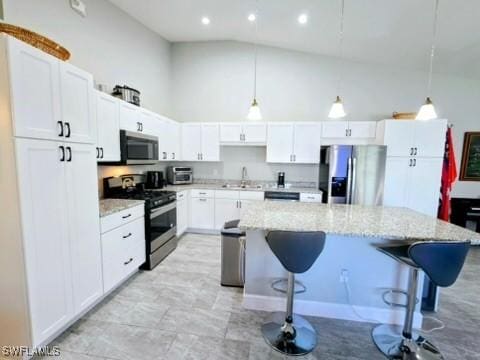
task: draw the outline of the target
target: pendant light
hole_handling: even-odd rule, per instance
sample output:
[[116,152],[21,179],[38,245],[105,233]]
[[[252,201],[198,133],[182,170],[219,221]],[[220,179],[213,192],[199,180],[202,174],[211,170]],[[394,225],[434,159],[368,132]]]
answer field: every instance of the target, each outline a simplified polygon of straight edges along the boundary
[[[342,79],[343,57],[343,46],[344,24],[344,0],[341,0],[341,12],[340,21],[339,44],[339,52],[338,56],[340,59],[340,65],[338,81],[337,86],[337,94],[341,93],[340,92],[340,88]],[[338,94],[332,106],[328,116],[329,118],[334,119],[345,117],[346,115],[344,108],[343,103],[339,95]]]
[[433,69],[433,64],[435,52],[437,30],[438,14],[439,4],[439,0],[435,0],[434,21],[433,26],[433,30],[432,43],[430,57],[430,63],[428,79],[427,90],[427,96],[425,104],[421,106],[421,107],[416,117],[416,120],[429,120],[437,118],[437,114],[434,107],[433,103],[430,98],[431,88]]
[[258,40],[258,23],[257,25],[258,19],[258,0],[257,3],[257,8],[255,12],[255,29],[254,52],[254,67],[253,100],[247,116],[247,120],[262,120],[262,115],[256,98],[257,78],[257,62],[258,44],[257,46]]

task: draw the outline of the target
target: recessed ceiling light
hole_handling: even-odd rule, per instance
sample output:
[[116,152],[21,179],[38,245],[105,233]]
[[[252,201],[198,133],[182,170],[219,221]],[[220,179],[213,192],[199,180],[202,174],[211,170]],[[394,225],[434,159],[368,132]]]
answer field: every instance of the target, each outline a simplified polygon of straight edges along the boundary
[[300,14],[298,18],[298,22],[303,25],[304,23],[305,25],[308,21],[308,17],[307,14]]
[[250,22],[254,22],[256,19],[256,15],[253,13],[252,13],[248,15],[248,19]]
[[201,20],[202,24],[205,25],[209,25],[210,23],[210,19],[207,17],[203,17]]

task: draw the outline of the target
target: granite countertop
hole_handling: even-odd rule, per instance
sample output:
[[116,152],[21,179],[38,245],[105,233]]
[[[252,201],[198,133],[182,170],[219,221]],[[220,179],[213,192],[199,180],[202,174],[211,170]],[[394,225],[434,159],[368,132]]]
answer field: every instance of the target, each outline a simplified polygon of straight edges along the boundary
[[100,217],[104,217],[123,210],[140,205],[144,204],[143,200],[116,199],[101,199],[99,203],[100,213]]
[[376,206],[344,205],[331,205],[314,203],[280,202],[264,201],[266,202],[253,202],[246,207],[239,225],[242,230],[268,230],[307,231],[323,231],[329,234],[368,237],[375,237],[396,240],[420,241],[433,240],[456,241],[471,240],[473,244],[480,245],[480,234],[411,210],[406,208],[400,208]]
[[221,183],[217,184],[211,183],[213,184],[199,184],[177,185],[166,185],[165,190],[175,191],[176,192],[193,189],[218,190],[243,191],[259,191],[263,192],[268,191],[292,192],[307,193],[317,193],[319,194],[323,192],[317,188],[311,187],[297,187],[293,185],[287,188],[278,188],[270,186],[254,187],[243,188],[235,187],[223,187]]

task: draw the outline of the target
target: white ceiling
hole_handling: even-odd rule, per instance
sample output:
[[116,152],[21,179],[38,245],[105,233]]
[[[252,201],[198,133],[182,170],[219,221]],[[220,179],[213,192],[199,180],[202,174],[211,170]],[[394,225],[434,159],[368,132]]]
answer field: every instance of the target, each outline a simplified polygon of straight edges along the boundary
[[[434,0],[345,0],[345,32],[344,53],[346,58],[373,63],[386,64],[416,69],[426,69],[428,65],[433,19]],[[167,40],[174,42],[219,40],[233,40],[250,42],[254,40],[254,25],[246,20],[247,15],[255,10],[256,0],[109,0]],[[335,56],[338,52],[338,37],[340,0],[258,0],[258,15],[259,43],[283,48]],[[480,76],[480,0],[440,0],[437,54],[435,61],[436,71],[472,76]],[[298,25],[297,16],[305,12],[309,17],[308,25]],[[209,26],[201,25],[202,16],[207,16],[212,20]]]

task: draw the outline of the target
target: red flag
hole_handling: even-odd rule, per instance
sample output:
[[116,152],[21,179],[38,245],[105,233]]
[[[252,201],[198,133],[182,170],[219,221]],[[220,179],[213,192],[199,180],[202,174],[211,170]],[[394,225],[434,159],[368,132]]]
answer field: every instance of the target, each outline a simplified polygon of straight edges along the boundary
[[441,190],[440,205],[437,217],[445,221],[449,221],[450,217],[450,195],[452,187],[457,178],[457,174],[456,161],[454,151],[452,135],[452,130],[449,126],[446,135],[445,151],[442,174],[441,185]]

